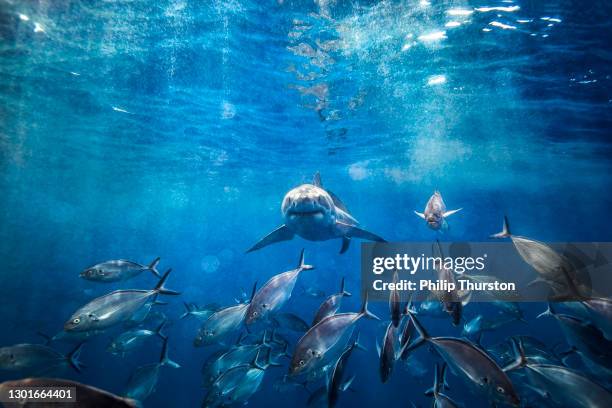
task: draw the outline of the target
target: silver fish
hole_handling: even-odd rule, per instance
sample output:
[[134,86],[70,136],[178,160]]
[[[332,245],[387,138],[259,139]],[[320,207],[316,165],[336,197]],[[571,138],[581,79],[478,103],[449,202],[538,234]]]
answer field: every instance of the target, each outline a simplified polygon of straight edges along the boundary
[[260,344],[251,344],[235,346],[221,354],[206,368],[206,372],[203,372],[203,382],[205,387],[207,387],[214,383],[217,378],[224,372],[238,366],[247,364],[251,362],[259,352],[262,347],[267,347],[266,343]]
[[446,206],[439,191],[435,191],[428,201],[425,208],[424,212],[422,213],[414,211],[415,214],[424,220],[431,229],[435,230],[446,229],[448,228],[446,218],[460,211],[463,208],[447,211]]
[[337,404],[339,397],[341,391],[346,391],[355,377],[350,378],[348,382],[344,380],[344,374],[348,361],[354,349],[366,350],[363,346],[359,344],[359,332],[354,340],[342,353],[332,368],[327,387],[327,393],[328,407],[333,407]]
[[340,290],[338,293],[331,295],[322,303],[316,313],[311,326],[312,327],[325,318],[336,313],[340,307],[343,298],[351,296],[351,294],[345,290],[345,278],[343,277],[341,281],[341,285]]
[[360,312],[356,313],[342,313],[329,316],[311,328],[297,343],[289,368],[289,375],[293,376],[305,373],[315,368],[320,363],[327,352],[332,349],[349,328],[350,328],[359,320],[364,317],[381,320],[367,309],[368,297],[366,292]]
[[48,346],[40,344],[32,344],[24,343],[0,348],[0,369],[4,370],[34,373],[39,374],[69,366],[78,372],[81,372],[81,364],[79,358],[83,343],[80,344],[69,353],[65,355]]
[[107,328],[128,320],[142,307],[151,299],[160,294],[169,295],[179,295],[179,292],[166,289],[163,285],[167,279],[171,270],[170,268],[160,280],[153,290],[119,290],[95,299],[76,311],[64,325],[64,330],[69,331],[83,331],[98,330]]
[[602,331],[607,340],[612,341],[612,300],[605,298],[592,298],[582,300],[581,303],[587,311],[591,321]]
[[254,251],[271,244],[292,239],[296,235],[311,241],[322,241],[332,239],[342,239],[341,254],[347,251],[350,244],[350,239],[354,237],[374,241],[385,242],[382,238],[368,231],[359,228],[357,220],[350,215],[346,207],[331,191],[323,189],[319,173],[315,173],[312,184],[303,184],[289,191],[284,197],[281,208],[285,223],[263,238],[246,252]]
[[[461,321],[463,305],[462,304],[460,295],[457,290],[450,291],[443,290],[439,291],[434,291],[433,294],[442,304],[445,311],[451,316],[453,325],[457,326]],[[453,271],[445,267],[444,263],[441,261],[435,264],[435,268],[437,273],[437,279],[442,282],[447,282],[455,284],[455,287],[459,287],[456,283],[455,276]],[[445,258],[439,241],[437,239],[436,242],[431,249],[435,257],[441,259]]]
[[157,278],[162,278],[156,268],[160,260],[159,256],[148,265],[142,265],[138,263],[126,260],[114,260],[103,262],[87,268],[80,273],[80,277],[92,281],[108,283],[111,282],[124,281],[138,275],[144,271],[149,271],[154,274]]
[[440,370],[437,363],[435,366],[434,380],[434,384],[432,388],[425,392],[425,395],[429,396],[434,398],[432,408],[454,408],[458,406],[454,401],[443,393],[443,388],[447,387],[446,383],[445,376],[447,365],[443,364]]
[[518,253],[524,261],[528,264],[539,274],[539,278],[534,281],[535,282],[540,280],[548,283],[555,292],[557,297],[572,295],[578,295],[581,289],[576,277],[575,269],[569,260],[564,256],[558,253],[551,247],[541,242],[524,237],[511,234],[507,217],[504,216],[503,228],[501,232],[491,235],[490,238],[505,238],[509,237],[512,241]]
[[266,369],[270,366],[278,366],[270,360],[271,349],[268,352],[268,361],[264,364],[260,363],[257,355],[254,359],[249,370],[245,372],[244,380],[242,381],[226,395],[227,404],[239,405],[246,404],[250,397],[260,389]]
[[605,408],[612,406],[612,394],[603,387],[574,371],[565,367],[554,365],[532,363],[526,357],[520,340],[513,343],[517,360],[504,370],[509,371],[523,368],[527,370],[528,378],[532,386],[551,401],[560,407]]
[[385,333],[382,344],[382,350],[379,346],[379,372],[381,380],[383,383],[387,382],[391,375],[396,358],[395,351],[395,343],[397,335],[397,328],[390,321]]
[[[391,321],[394,327],[398,328],[401,317],[401,303],[399,290],[395,289],[392,291],[390,291],[389,300],[389,306],[391,318]],[[397,270],[393,276],[393,283],[397,285],[398,279],[398,275]]]
[[[202,324],[194,341],[194,346],[196,347],[212,345],[219,342],[229,335],[236,332],[243,324],[250,303],[245,303],[223,308],[215,312]],[[253,298],[256,288],[256,283],[252,292],[251,299]]]
[[120,334],[111,340],[106,350],[112,354],[123,355],[141,346],[145,340],[156,335],[163,340],[167,337],[162,332],[162,331],[166,323],[164,320],[155,330],[141,329],[130,330]]
[[161,355],[159,362],[145,365],[138,367],[132,374],[128,382],[126,389],[125,396],[142,402],[145,399],[153,392],[158,381],[160,368],[166,365],[176,368],[180,368],[179,364],[169,359],[168,354],[168,339],[166,338],[163,344]]
[[270,314],[275,312],[283,306],[289,299],[299,276],[302,271],[314,269],[314,267],[304,263],[304,251],[302,248],[297,268],[274,276],[265,283],[257,292],[249,304],[245,323],[248,326],[258,321],[266,320]]
[[72,407],[76,408],[95,407],[130,408],[135,408],[139,406],[138,402],[134,400],[120,397],[109,392],[71,380],[52,378],[27,378],[18,380],[4,382],[0,384],[0,395],[7,395],[10,390],[29,388],[74,388],[79,402],[67,402],[65,405],[57,402],[28,402],[2,403],[7,408],[51,408]]
[[[409,344],[412,339],[414,335],[415,329],[411,319],[408,317],[404,319],[405,321],[401,334],[400,339],[400,350],[404,351],[399,355],[399,359],[405,360],[409,357],[409,353],[405,347]],[[406,305],[406,317],[410,309],[410,305]]]
[[506,374],[488,354],[467,340],[450,337],[430,337],[413,314],[409,312],[412,321],[421,337],[409,345],[406,350],[412,350],[425,343],[429,343],[452,369],[454,373],[459,374],[478,390],[488,396],[490,400],[515,406],[519,406],[520,400],[511,382]]
[[578,351],[582,357],[587,358],[592,363],[601,365],[612,370],[612,341],[606,339],[601,331],[595,326],[584,320],[568,315],[555,312],[552,305],[549,302],[547,310],[537,317],[549,316],[554,317],[558,322],[567,339],[568,343]]

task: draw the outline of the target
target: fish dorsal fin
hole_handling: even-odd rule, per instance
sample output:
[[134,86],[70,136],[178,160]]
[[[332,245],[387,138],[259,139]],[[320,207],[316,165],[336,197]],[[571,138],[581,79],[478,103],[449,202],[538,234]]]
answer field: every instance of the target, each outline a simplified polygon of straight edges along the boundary
[[257,281],[256,281],[253,286],[251,295],[249,299],[249,303],[251,303],[256,293],[257,289]]
[[322,183],[321,179],[320,172],[317,171],[313,177],[313,181],[312,183],[314,186],[322,188]]

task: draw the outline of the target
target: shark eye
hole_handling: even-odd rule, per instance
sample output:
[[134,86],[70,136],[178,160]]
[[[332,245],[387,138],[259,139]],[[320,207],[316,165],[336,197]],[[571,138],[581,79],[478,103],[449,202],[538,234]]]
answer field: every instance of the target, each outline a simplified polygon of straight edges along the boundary
[[497,392],[501,394],[505,394],[505,389],[503,387],[499,386],[496,387]]

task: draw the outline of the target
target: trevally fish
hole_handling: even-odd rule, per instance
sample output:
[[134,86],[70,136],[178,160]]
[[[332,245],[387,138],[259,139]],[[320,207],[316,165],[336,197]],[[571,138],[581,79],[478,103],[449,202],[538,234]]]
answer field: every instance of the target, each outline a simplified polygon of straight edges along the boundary
[[514,302],[503,301],[499,300],[493,300],[488,303],[499,309],[500,313],[501,314],[508,317],[512,317],[514,320],[518,320],[527,323],[525,319],[522,311],[518,304]]
[[153,301],[148,302],[134,313],[128,320],[124,322],[123,326],[126,328],[133,328],[145,323],[149,323],[153,325],[158,322],[167,321],[167,317],[163,312],[159,311],[151,311],[152,307],[156,305],[167,305],[167,302],[158,301],[155,296]]
[[518,320],[512,317],[501,319],[488,319],[481,315],[477,315],[477,316],[465,323],[463,328],[462,335],[469,337],[473,337],[478,335],[484,332],[490,331],[494,331],[498,328]]
[[168,354],[168,338],[165,338],[163,343],[161,355],[159,362],[145,365],[138,367],[132,374],[128,382],[126,389],[125,396],[140,401],[142,401],[148,397],[154,390],[158,380],[160,368],[166,365],[176,368],[180,368],[179,364],[169,359]]
[[234,346],[217,357],[211,364],[207,365],[206,370],[202,372],[204,386],[207,387],[214,383],[217,378],[224,372],[239,365],[249,364],[255,357],[262,347],[268,347],[266,342],[259,344],[250,344]]
[[414,213],[425,221],[430,228],[434,230],[447,229],[448,225],[445,219],[463,209],[461,208],[454,210],[447,211],[446,206],[439,191],[435,191],[428,201],[423,213],[417,212],[415,209]]
[[225,398],[226,404],[230,405],[241,405],[246,404],[250,397],[260,389],[266,369],[270,366],[277,366],[279,365],[271,361],[271,349],[268,352],[268,361],[263,364],[259,362],[259,351],[253,360],[249,369],[244,376],[244,380],[242,381],[227,394]]
[[71,343],[82,343],[88,340],[93,337],[97,336],[105,332],[101,330],[99,331],[75,332],[67,332],[63,330],[52,336],[49,336],[42,332],[38,332],[39,335],[45,339],[45,345],[49,344],[56,341],[61,341]]
[[407,346],[412,339],[415,331],[414,325],[412,321],[408,315],[408,312],[410,312],[410,303],[406,307],[406,316],[403,328],[402,329],[400,337],[400,342],[399,346],[402,351],[399,355],[399,359],[404,360],[408,359],[409,353],[407,350]]
[[281,208],[285,223],[263,238],[246,252],[254,251],[271,244],[292,239],[296,235],[311,241],[322,241],[332,239],[342,239],[342,245],[340,253],[345,253],[350,244],[350,238],[355,237],[372,241],[386,242],[381,237],[358,227],[358,221],[350,215],[345,205],[330,191],[323,188],[321,181],[320,174],[316,173],[311,184],[303,184],[289,191],[284,197]]
[[289,368],[289,375],[297,375],[305,373],[315,368],[329,350],[334,347],[340,338],[342,338],[346,331],[350,328],[359,320],[363,317],[380,320],[378,317],[370,312],[367,307],[368,303],[368,296],[366,292],[360,312],[356,313],[342,313],[329,316],[314,326],[298,341]]
[[549,316],[554,317],[559,323],[561,328],[564,333],[568,343],[578,351],[580,355],[586,358],[595,364],[601,365],[612,370],[612,341],[606,339],[602,331],[592,324],[576,317],[555,312],[551,303],[549,303],[547,310],[537,317]]
[[444,308],[443,304],[439,300],[435,300],[431,299],[432,300],[427,300],[420,303],[418,309],[418,314],[429,317],[440,318],[447,318],[448,315]]
[[64,330],[69,331],[84,331],[104,329],[126,321],[152,298],[160,294],[169,295],[179,295],[179,292],[167,289],[163,286],[169,275],[172,269],[169,269],[160,280],[153,290],[119,290],[95,299],[76,311],[64,325]]
[[[433,295],[441,302],[445,311],[451,316],[453,325],[457,326],[461,321],[463,305],[462,304],[460,295],[457,290],[450,291],[444,290],[433,291]],[[446,267],[442,261],[435,263],[435,269],[437,273],[437,278],[439,282],[446,282],[453,283],[457,288],[454,272]],[[439,241],[437,239],[436,242],[432,247],[432,251],[435,257],[441,259],[445,258]]]
[[57,402],[35,402],[29,403],[15,402],[15,403],[3,402],[4,406],[8,408],[20,408],[35,407],[40,408],[65,407],[84,408],[88,407],[127,408],[135,408],[140,406],[138,402],[134,400],[121,397],[100,389],[74,381],[64,379],[52,378],[27,378],[11,381],[7,381],[0,384],[0,395],[7,395],[10,390],[29,388],[74,388],[76,394],[77,402],[67,402],[64,404]]
[[582,300],[581,303],[587,311],[591,321],[603,332],[606,339],[612,341],[612,300],[605,298],[592,298]]
[[5,370],[40,374],[69,366],[78,372],[81,372],[81,364],[79,358],[83,343],[80,344],[69,353],[65,355],[48,346],[40,344],[33,344],[23,343],[4,347],[0,347],[0,369]]
[[425,343],[430,343],[433,347],[449,366],[455,374],[459,375],[485,395],[492,401],[518,406],[520,401],[511,381],[507,375],[488,354],[467,340],[451,337],[431,337],[412,313],[408,313],[420,337],[408,346],[406,350],[411,350]]
[[138,275],[144,271],[149,271],[154,274],[157,278],[162,278],[156,268],[160,260],[159,256],[147,266],[126,260],[112,260],[100,263],[87,268],[80,273],[81,277],[87,280],[107,283],[127,280]]
[[359,344],[359,333],[357,333],[355,340],[344,350],[333,366],[327,386],[327,398],[329,407],[334,407],[337,403],[341,391],[346,391],[354,379],[354,376],[345,381],[344,378],[344,373],[349,359],[354,349],[366,350],[363,346]]
[[605,408],[612,406],[612,394],[603,387],[578,373],[566,367],[554,365],[531,363],[526,357],[520,340],[516,340],[513,344],[517,360],[504,370],[509,371],[523,368],[527,370],[529,380],[534,389],[546,396],[548,400],[553,402],[560,407]]
[[[270,365],[274,364],[270,362],[270,358],[268,355],[268,362],[264,367],[258,363],[261,349],[258,349],[255,356],[251,362],[233,367],[222,373],[211,385],[203,403],[203,407],[213,407],[231,405],[234,401],[239,402],[236,398],[249,392],[250,386],[254,385],[259,386],[262,378],[263,372]],[[250,381],[254,381],[256,384],[244,384]],[[250,373],[253,378],[249,378]]]
[[185,311],[180,317],[181,320],[189,316],[192,316],[202,320],[208,319],[215,311],[219,309],[219,305],[215,304],[208,304],[202,307],[200,307],[193,303],[184,302]]
[[351,294],[345,290],[345,278],[343,277],[341,281],[341,285],[340,290],[338,293],[331,295],[322,303],[316,313],[311,326],[312,327],[325,318],[336,313],[340,307],[343,298],[351,296]]
[[445,376],[447,366],[445,362],[439,370],[438,364],[435,364],[434,377],[434,383],[433,387],[425,392],[425,396],[433,397],[434,401],[433,400],[432,408],[454,408],[458,406],[452,399],[443,393],[443,388],[447,387],[446,383]]
[[248,326],[256,322],[266,320],[270,314],[275,312],[283,306],[290,298],[294,287],[299,276],[302,271],[314,269],[314,267],[304,263],[304,250],[302,249],[297,267],[295,269],[281,273],[272,277],[256,292],[248,306],[245,323]]
[[[235,332],[241,327],[244,322],[249,305],[248,301],[247,303],[226,307],[216,311],[202,324],[194,341],[194,346],[196,347],[212,345],[219,342],[229,335]],[[256,289],[256,282],[252,289],[251,300],[254,297]]]
[[395,351],[395,343],[397,335],[397,329],[391,321],[386,330],[382,343],[382,347],[377,344],[379,359],[379,372],[381,380],[384,384],[390,378],[396,358]]
[[575,274],[575,269],[569,260],[564,256],[558,253],[551,247],[541,242],[524,237],[511,234],[507,217],[504,216],[503,228],[501,232],[491,235],[490,238],[510,238],[521,258],[535,270],[541,276],[533,282],[541,280],[548,283],[555,292],[557,296],[564,295],[576,295],[576,293],[571,293],[577,284]]
[[143,344],[145,340],[153,336],[159,336],[163,341],[166,337],[162,332],[162,331],[166,323],[164,320],[155,330],[141,329],[130,330],[120,334],[111,340],[106,350],[112,354],[122,355],[137,348]]
[[[393,289],[395,290],[390,291],[389,300],[389,306],[391,318],[391,321],[394,327],[398,328],[401,317],[401,304],[400,293],[397,289]],[[393,283],[397,285],[398,279],[398,275],[397,270],[393,276]]]
[[273,315],[272,319],[276,327],[286,329],[293,331],[302,333],[307,331],[310,326],[302,319],[298,316],[292,313],[277,313]]

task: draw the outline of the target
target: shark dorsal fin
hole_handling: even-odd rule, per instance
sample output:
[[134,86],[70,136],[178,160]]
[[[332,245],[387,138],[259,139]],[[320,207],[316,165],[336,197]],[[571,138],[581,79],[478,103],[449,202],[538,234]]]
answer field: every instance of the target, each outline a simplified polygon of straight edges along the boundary
[[314,186],[322,188],[322,185],[320,173],[317,171],[314,176],[313,178],[313,182],[312,183]]

